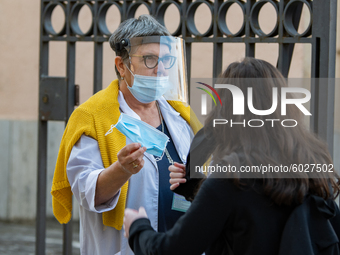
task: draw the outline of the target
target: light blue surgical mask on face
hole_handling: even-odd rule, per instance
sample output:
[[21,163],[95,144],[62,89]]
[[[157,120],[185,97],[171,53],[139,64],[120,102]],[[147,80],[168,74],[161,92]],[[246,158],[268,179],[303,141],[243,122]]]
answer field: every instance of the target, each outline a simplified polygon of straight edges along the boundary
[[[133,142],[139,143],[143,146],[147,148],[146,152],[158,157],[162,157],[167,144],[169,141],[169,137],[160,131],[148,124],[140,120],[134,118],[126,114],[122,113],[121,114],[118,121],[115,125],[111,125],[111,129],[104,135],[106,136],[112,132],[113,128],[116,128]],[[161,159],[155,159],[160,160]]]
[[131,70],[127,67],[132,75],[134,76],[134,81],[132,86],[131,88],[128,84],[127,87],[131,93],[139,102],[144,103],[149,103],[157,100],[169,90],[170,88],[169,76],[158,77],[138,75],[139,74],[133,74]]

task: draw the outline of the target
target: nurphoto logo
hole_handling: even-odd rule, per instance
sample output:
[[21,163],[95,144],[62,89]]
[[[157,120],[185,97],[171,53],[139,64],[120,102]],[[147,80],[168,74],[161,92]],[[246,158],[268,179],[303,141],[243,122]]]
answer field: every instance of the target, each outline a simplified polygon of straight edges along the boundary
[[[312,115],[303,104],[309,102],[311,98],[311,94],[310,91],[304,88],[294,87],[281,87],[281,98],[280,107],[282,116],[286,116],[286,109],[288,104],[295,105],[305,116],[310,116]],[[245,109],[245,97],[241,89],[234,85],[228,84],[215,84],[215,88],[207,84],[200,82],[196,82],[205,86],[215,93],[222,107],[223,103],[219,95],[215,89],[227,89],[231,92],[233,101],[232,104],[233,115],[244,115]],[[251,119],[247,121],[245,119],[240,122],[236,122],[231,119],[230,120],[224,119],[213,119],[213,127],[230,123],[230,126],[237,125],[242,125],[244,128],[247,124],[250,127],[262,127],[267,121],[273,128],[276,122],[280,122],[283,127],[294,127],[298,125],[297,120],[291,119],[285,119],[281,120],[277,119]],[[279,104],[278,99],[278,88],[273,87],[272,92],[272,106],[268,109],[255,109],[253,102],[253,89],[262,89],[260,88],[247,87],[247,106],[250,112],[258,116],[264,116],[269,115],[275,112]],[[207,115],[207,98],[206,94],[201,94],[201,115]],[[286,95],[290,93],[297,93],[305,95],[301,98],[288,98]],[[196,87],[206,92],[213,100],[216,106],[217,104],[215,99],[211,93],[207,90],[199,87]]]
[[[201,109],[201,114],[203,115],[207,115],[207,96],[206,94],[202,94],[201,97],[202,106]],[[222,105],[223,105],[220,97],[216,90],[211,86],[205,83],[200,82],[196,82],[198,83],[205,86],[210,89],[210,90],[214,92],[214,93],[217,97],[222,107]],[[203,88],[199,87],[197,87],[197,88],[202,90],[208,94],[212,99],[214,102],[215,106],[217,105],[216,101],[213,95],[207,90]]]

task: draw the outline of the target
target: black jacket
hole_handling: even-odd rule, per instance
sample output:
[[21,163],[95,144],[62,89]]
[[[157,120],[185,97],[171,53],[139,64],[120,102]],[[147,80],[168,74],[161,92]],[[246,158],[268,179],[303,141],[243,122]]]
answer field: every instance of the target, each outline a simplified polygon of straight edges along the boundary
[[332,201],[325,201],[321,198],[313,196],[307,197],[301,206],[278,206],[260,192],[250,188],[241,190],[234,185],[230,179],[212,179],[208,178],[202,185],[189,210],[179,219],[171,230],[165,233],[157,233],[151,227],[148,219],[140,219],[131,224],[129,243],[135,254],[159,254],[163,255],[172,254],[176,255],[185,254],[195,255],[205,253],[209,255],[214,254],[218,255],[227,254],[258,255],[269,254],[291,255],[298,254],[337,254],[339,248],[338,243],[338,236],[340,232],[340,216],[338,206]]
[[[201,186],[189,210],[179,219],[171,230],[165,233],[158,233],[153,230],[148,219],[139,219],[132,223],[130,230],[129,245],[136,255],[144,254],[177,255],[183,254],[188,255],[202,254],[204,252],[208,255],[214,254],[219,255],[229,254],[242,255],[262,255],[267,254],[292,255],[339,254],[340,214],[338,206],[331,200],[326,201],[320,197],[308,195],[301,205],[279,206],[273,203],[269,197],[263,194],[261,184],[241,189],[235,186],[231,179],[218,179],[208,178]],[[199,186],[200,180],[190,178],[190,165],[202,165],[207,159],[212,149],[207,142],[207,138],[201,130],[193,141],[191,151],[200,156],[187,162],[187,183],[178,187],[175,192],[192,199],[194,190]],[[204,147],[200,146],[203,142],[208,144]]]

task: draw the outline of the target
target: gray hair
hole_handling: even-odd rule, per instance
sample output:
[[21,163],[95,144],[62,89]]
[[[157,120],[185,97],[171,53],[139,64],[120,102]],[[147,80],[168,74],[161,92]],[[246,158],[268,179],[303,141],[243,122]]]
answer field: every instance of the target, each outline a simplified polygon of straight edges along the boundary
[[[123,39],[130,39],[135,37],[152,36],[171,36],[170,32],[153,17],[149,15],[142,15],[137,18],[133,18],[123,21],[110,37],[109,42],[111,47],[117,54],[116,49],[116,43],[118,43]],[[125,63],[128,64],[128,59],[129,55],[127,51],[124,49],[119,53]],[[119,72],[115,66],[116,73],[119,79],[121,78]]]

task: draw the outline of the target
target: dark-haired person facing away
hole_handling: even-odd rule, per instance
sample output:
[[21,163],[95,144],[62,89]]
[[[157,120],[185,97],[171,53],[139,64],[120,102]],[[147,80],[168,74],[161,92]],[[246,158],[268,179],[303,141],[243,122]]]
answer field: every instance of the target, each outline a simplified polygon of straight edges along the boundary
[[[191,254],[235,254],[240,255],[253,254],[278,254],[283,255],[306,254],[339,254],[340,215],[339,209],[334,200],[339,193],[339,176],[334,172],[310,172],[285,173],[279,174],[275,173],[246,175],[239,172],[232,173],[212,174],[203,182],[188,211],[177,222],[172,229],[164,233],[158,233],[153,230],[142,207],[137,211],[126,209],[124,227],[131,248],[137,254]],[[268,165],[276,166],[294,164],[333,164],[326,145],[304,127],[302,123],[299,109],[293,105],[287,105],[287,115],[281,116],[280,107],[268,116],[256,116],[246,109],[244,115],[238,116],[232,114],[232,95],[228,89],[220,89],[218,92],[223,101],[223,106],[216,106],[208,117],[204,127],[195,137],[192,143],[190,165],[204,162],[211,154],[214,158],[211,164],[230,165],[238,167]],[[219,84],[233,84],[242,90],[245,96],[248,87],[253,87],[253,103],[255,109],[269,110],[272,105],[272,92],[274,87],[278,87],[279,103],[281,87],[286,87],[286,81],[276,68],[264,61],[252,58],[246,58],[241,62],[232,63],[222,75]],[[221,118],[241,122],[245,119],[246,123],[251,119],[295,119],[299,124],[293,128],[288,128],[281,125],[264,125],[260,128],[242,127],[232,127],[228,125],[217,125],[212,129],[212,120]],[[170,167],[172,190],[182,190],[194,180],[188,177],[188,161],[187,166],[176,164]]]

